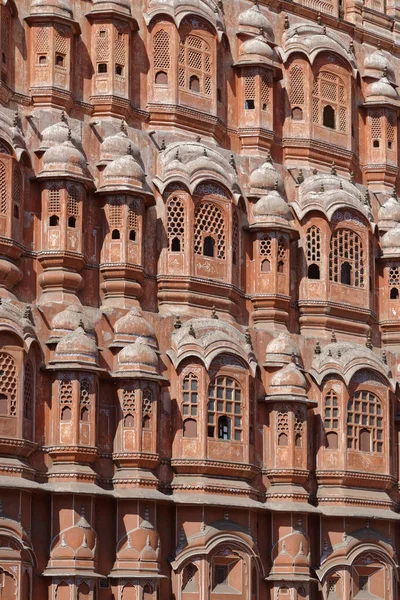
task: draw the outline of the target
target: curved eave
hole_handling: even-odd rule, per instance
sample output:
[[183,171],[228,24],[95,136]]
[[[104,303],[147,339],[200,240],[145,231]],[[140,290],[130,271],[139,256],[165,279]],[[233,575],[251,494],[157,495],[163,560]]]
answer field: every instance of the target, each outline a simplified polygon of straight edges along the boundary
[[248,354],[235,344],[223,340],[222,342],[215,342],[211,344],[206,348],[193,344],[188,347],[176,350],[171,349],[166,352],[176,370],[183,361],[188,358],[197,358],[203,363],[206,369],[209,369],[214,359],[221,354],[230,354],[239,358],[247,364],[253,377],[255,377],[258,364],[257,363],[254,355],[252,352]]
[[121,379],[135,379],[153,381],[160,382],[161,385],[169,385],[169,380],[166,378],[160,375],[147,372],[148,371],[135,370],[127,368],[126,370],[116,370],[111,374],[112,378]]
[[348,52],[328,36],[320,36],[327,39],[320,40],[313,46],[306,45],[300,38],[295,41],[288,42],[288,48],[277,47],[277,51],[281,58],[283,63],[286,63],[292,54],[299,53],[305,55],[312,66],[319,54],[329,52],[335,54],[343,60],[345,61],[351,71],[353,77],[356,78],[358,71],[353,60],[348,57]]
[[360,208],[353,205],[342,202],[332,202],[327,210],[323,205],[322,202],[312,201],[308,203],[305,207],[301,207],[299,202],[297,200],[289,204],[289,205],[294,211],[299,222],[310,212],[316,211],[324,215],[327,220],[331,221],[333,215],[338,209],[350,210],[359,213],[367,222],[373,234],[376,228],[376,224],[372,223],[368,220],[367,216]]
[[239,67],[258,66],[265,67],[278,72],[281,73],[282,69],[280,64],[276,61],[261,56],[257,54],[249,54],[243,55],[233,65],[233,67]]
[[184,18],[191,15],[199,17],[206,21],[214,30],[220,42],[226,30],[222,29],[219,29],[215,15],[212,11],[208,11],[193,7],[191,10],[185,7],[180,7],[174,8],[163,5],[158,7],[150,8],[147,13],[144,13],[145,24],[149,27],[149,26],[154,18],[158,16],[163,15],[170,17],[174,22],[178,30],[179,29]]
[[373,96],[367,97],[365,101],[362,105],[365,108],[380,106],[384,105],[384,106],[398,110],[400,106],[400,98],[395,99],[389,98],[386,96]]
[[162,195],[170,184],[176,183],[180,183],[193,195],[197,187],[202,183],[209,182],[213,182],[221,184],[225,188],[230,190],[236,205],[243,195],[240,190],[239,186],[228,178],[222,177],[219,173],[200,170],[195,175],[187,173],[177,172],[177,171],[167,174],[164,178],[156,177],[153,179],[153,183]]
[[[356,558],[361,554],[365,552],[370,552],[375,555],[380,555],[384,563],[390,562],[396,575],[396,580],[398,580],[398,564],[393,559],[387,551],[387,550],[380,545],[372,543],[361,543],[350,549],[347,554],[329,558],[329,557],[324,561],[321,568],[316,570],[317,577],[322,581],[328,572],[335,568],[344,566],[350,568]],[[380,518],[378,514],[376,518]]]
[[374,372],[381,376],[386,382],[390,390],[394,393],[396,386],[396,380],[389,378],[389,368],[386,373],[383,370],[381,365],[377,364],[360,357],[349,362],[344,366],[333,361],[328,364],[326,364],[320,371],[313,367],[307,371],[320,387],[324,378],[329,375],[334,375],[344,380],[347,386],[349,385],[351,380],[356,373],[361,370],[369,370]]

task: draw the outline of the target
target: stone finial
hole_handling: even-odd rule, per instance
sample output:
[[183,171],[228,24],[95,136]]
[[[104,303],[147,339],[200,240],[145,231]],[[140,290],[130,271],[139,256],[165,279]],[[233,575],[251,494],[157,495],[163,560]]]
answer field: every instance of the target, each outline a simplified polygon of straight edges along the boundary
[[293,351],[291,355],[291,362],[295,365],[297,364],[296,359],[296,355],[294,351]]
[[127,149],[127,155],[132,155],[132,143],[130,142]]
[[196,141],[197,143],[201,143],[201,137],[200,136],[196,136]]
[[127,125],[125,120],[123,119],[121,119],[120,126],[120,131],[126,134],[127,132]]
[[276,179],[274,185],[274,190],[277,191],[278,189],[279,183],[278,179]]
[[272,165],[273,163],[270,150],[268,150],[267,153],[266,159],[266,163],[268,163]]
[[370,205],[370,196],[369,191],[367,188],[364,195],[364,205],[369,207]]
[[208,156],[207,151],[206,147],[205,149],[204,147],[203,154],[206,158]]
[[336,343],[337,341],[336,335],[334,330],[332,328],[331,335],[331,343]]
[[83,329],[85,332],[85,328],[84,323],[82,319],[82,317],[79,322],[79,327]]
[[337,172],[336,168],[335,163],[336,162],[332,161],[331,166],[331,175],[336,176],[337,176]]
[[178,314],[175,319],[174,326],[175,329],[180,329],[182,327],[182,323]]
[[23,318],[24,318],[32,322],[33,318],[31,305],[27,304],[24,309]]
[[196,334],[194,329],[193,324],[190,324],[189,331],[189,335],[195,338],[196,338]]
[[338,358],[340,358],[342,354],[340,348],[337,353]]
[[127,536],[127,548],[130,549],[132,548],[131,543],[131,537],[129,533]]
[[320,27],[322,24],[322,17],[320,12],[318,12],[317,17],[317,23]]
[[217,314],[215,305],[212,306],[211,317],[213,319],[217,319],[219,318]]
[[372,340],[372,334],[370,329],[367,334],[366,347],[370,349],[371,350],[373,349]]
[[349,47],[349,53],[354,54],[354,44],[352,40],[350,40]]
[[353,171],[350,171],[350,183],[354,185],[355,183],[355,176]]
[[317,355],[321,354],[321,349],[320,342],[317,340],[315,344],[314,350],[314,354]]
[[297,178],[298,183],[300,184],[304,182],[304,178],[303,171],[302,169],[299,169],[299,172]]
[[236,164],[235,160],[234,155],[235,154],[231,153],[229,161],[229,163],[236,172]]
[[85,513],[85,507],[83,503],[81,506],[81,517],[84,518],[85,518],[86,514]]
[[366,521],[366,528],[369,529],[370,527],[370,521],[368,518]]
[[17,109],[14,113],[13,119],[12,126],[16,128],[17,126],[18,128],[19,120],[19,114]]
[[61,547],[67,547],[67,544],[65,534],[62,534],[61,539]]
[[391,196],[395,199],[398,200],[396,189],[396,188],[394,185],[393,187]]
[[229,520],[229,512],[230,511],[226,510],[224,516],[224,520],[227,521]]
[[203,533],[206,529],[206,526],[204,521],[203,520],[200,527],[200,531]]
[[62,110],[60,116],[60,122],[65,123],[67,123],[67,120],[66,115],[64,110]]
[[150,520],[149,509],[148,505],[146,503],[145,508],[144,518],[147,522],[148,521]]
[[88,547],[87,544],[87,538],[85,532],[83,536],[82,546],[83,548],[87,548]]
[[251,345],[252,342],[249,328],[247,327],[245,331],[245,338],[246,344]]
[[339,187],[342,191],[343,187],[343,184],[341,179],[339,183]]
[[176,150],[175,159],[178,161],[180,161],[180,157],[179,148]]
[[327,30],[325,24],[323,27],[323,34],[326,35],[327,34]]
[[70,141],[71,141],[72,137],[72,131],[70,126],[68,126],[68,131],[67,140]]
[[387,355],[385,350],[383,348],[382,353],[382,362],[385,364],[387,364]]
[[312,173],[314,176],[318,174],[318,171],[315,167],[312,171]]
[[328,356],[331,357],[332,357],[332,352],[330,348],[328,351]]
[[290,28],[290,24],[289,20],[288,15],[285,15],[284,22],[284,29],[287,30]]
[[320,193],[324,193],[325,191],[324,185],[325,184],[321,183],[320,188]]
[[160,148],[161,151],[164,151],[166,148],[165,138],[162,138]]

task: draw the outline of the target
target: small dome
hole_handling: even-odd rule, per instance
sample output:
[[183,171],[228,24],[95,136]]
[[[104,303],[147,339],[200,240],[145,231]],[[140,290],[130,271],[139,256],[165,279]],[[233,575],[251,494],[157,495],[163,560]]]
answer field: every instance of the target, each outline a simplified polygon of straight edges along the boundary
[[297,567],[303,567],[308,568],[309,566],[309,562],[307,557],[303,549],[303,542],[300,542],[299,550],[295,557],[294,558],[294,565]]
[[378,81],[374,81],[367,86],[366,93],[366,98],[369,98],[377,96],[384,97],[389,99],[398,100],[398,95],[396,91],[389,81],[387,77],[383,76]]
[[97,541],[95,532],[84,516],[83,515],[75,525],[64,530],[57,537],[50,551],[50,561],[77,560],[94,562],[95,558]]
[[56,361],[60,361],[64,360],[68,362],[73,361],[80,361],[93,363],[97,362],[98,355],[98,351],[96,343],[92,338],[88,336],[83,328],[79,326],[72,332],[68,334],[58,342],[55,351],[55,355]]
[[394,191],[394,193],[380,208],[378,212],[378,225],[380,229],[390,229],[397,226],[400,222],[400,203],[397,198]]
[[144,338],[151,347],[156,348],[156,337],[154,329],[142,315],[136,307],[133,307],[130,311],[116,321],[114,327],[115,337],[115,341],[122,342],[134,342],[139,337]]
[[112,182],[122,182],[137,187],[142,188],[145,179],[145,175],[143,170],[130,153],[124,156],[118,157],[107,165],[104,171],[104,181],[106,185]]
[[249,182],[252,189],[257,193],[257,190],[264,191],[273,191],[277,186],[278,191],[283,191],[283,184],[282,179],[278,172],[274,166],[270,155],[265,162],[251,173]]
[[272,375],[268,389],[268,395],[289,395],[287,394],[305,396],[307,385],[305,377],[293,360],[291,362]]
[[273,42],[274,40],[273,30],[271,24],[265,15],[261,11],[260,7],[256,4],[249,9],[243,12],[239,16],[239,32],[244,33],[258,33],[262,29],[268,41]]
[[263,59],[273,60],[277,58],[276,57],[274,50],[269,46],[266,40],[263,36],[258,36],[251,39],[246,40],[242,45],[240,49],[240,53],[241,57],[249,55],[253,56],[257,56]]
[[118,371],[123,370],[134,371],[156,375],[158,374],[158,358],[156,352],[150,347],[145,338],[137,338],[135,342],[124,347],[118,354]]
[[[158,563],[160,556],[160,542],[158,533],[148,521],[142,521],[141,525],[137,528],[127,533],[118,546],[117,551],[117,561],[122,561],[125,563],[129,561],[132,563],[141,562],[147,562]],[[158,569],[158,565],[154,563],[153,568]],[[134,563],[131,568],[134,568]]]
[[46,15],[50,14],[62,16],[71,19],[72,17],[72,11],[70,3],[68,0],[32,0],[30,14],[33,15]]
[[293,355],[296,359],[301,361],[301,354],[298,346],[290,336],[283,332],[281,332],[278,336],[270,341],[266,349],[266,361],[270,364],[274,363],[279,364],[291,362]]
[[47,149],[43,156],[42,163],[42,169],[41,174],[48,171],[48,172],[52,173],[61,171],[69,174],[73,174],[83,176],[86,170],[86,162],[85,158],[79,150],[73,144],[69,138],[68,140],[59,145],[55,145]]
[[385,72],[390,81],[394,81],[394,72],[393,67],[391,63],[385,56],[381,49],[379,49],[371,53],[366,56],[364,62],[365,76],[380,78]]
[[140,153],[138,148],[130,140],[126,132],[126,125],[124,121],[121,121],[121,130],[116,134],[111,135],[105,138],[102,143],[100,149],[100,157],[101,161],[110,161],[125,155],[130,154],[138,161],[140,158]]
[[271,217],[278,217],[288,222],[292,217],[291,212],[289,207],[278,191],[274,190],[258,200],[254,206],[253,210],[253,214],[255,218],[259,219]]
[[40,150],[45,150],[53,146],[62,144],[67,141],[68,141],[70,133],[70,129],[64,115],[62,113],[60,121],[52,125],[45,128],[42,133],[42,138],[40,146]]
[[66,309],[55,315],[51,323],[52,330],[73,331],[82,323],[85,331],[87,332],[94,333],[95,331],[94,325],[91,319],[84,314],[81,306],[77,305],[69,305]]
[[383,236],[381,242],[382,247],[383,255],[392,254],[400,254],[400,225],[386,232]]

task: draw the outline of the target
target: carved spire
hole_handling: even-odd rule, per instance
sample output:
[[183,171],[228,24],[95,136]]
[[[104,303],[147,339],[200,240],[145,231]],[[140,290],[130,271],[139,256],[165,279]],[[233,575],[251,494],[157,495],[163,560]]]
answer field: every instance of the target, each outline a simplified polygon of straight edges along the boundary
[[304,178],[303,171],[302,169],[299,169],[299,172],[297,178],[298,183],[300,184],[304,182]]
[[213,319],[219,319],[218,315],[217,314],[215,305],[212,306],[211,317]]
[[334,329],[332,329],[331,336],[331,343],[336,343],[337,341],[336,335]]
[[175,329],[180,329],[182,327],[182,323],[178,314],[175,319],[174,326]]
[[196,334],[194,329],[193,324],[190,324],[189,331],[189,335],[195,338],[196,338]]
[[321,354],[321,349],[320,342],[317,340],[315,344],[314,350],[314,354],[317,355]]
[[288,16],[289,15],[285,15],[284,22],[284,29],[286,30],[290,28],[290,24]]
[[367,334],[366,347],[372,350],[373,349],[372,338],[372,334],[370,329]]
[[165,138],[162,138],[161,143],[160,150],[163,151],[167,148],[166,147]]
[[336,162],[332,161],[331,166],[331,175],[336,176],[337,176],[337,172],[336,168],[335,163]]

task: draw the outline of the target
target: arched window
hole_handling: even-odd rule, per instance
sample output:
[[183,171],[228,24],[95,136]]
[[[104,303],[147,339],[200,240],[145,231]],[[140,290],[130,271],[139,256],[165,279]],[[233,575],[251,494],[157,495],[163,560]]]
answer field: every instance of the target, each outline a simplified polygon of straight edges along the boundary
[[[332,233],[330,244],[329,269],[331,282],[344,283],[348,281],[347,285],[351,285],[357,287],[364,287],[365,274],[364,265],[363,247],[360,236],[353,231],[346,229],[338,229]],[[342,268],[344,264],[349,265]]]
[[151,420],[153,405],[152,398],[152,394],[151,389],[147,388],[143,391],[142,408],[142,429],[151,429]]
[[346,132],[348,128],[348,95],[346,91],[346,87],[343,79],[332,73],[325,71],[321,71],[314,81],[312,118],[313,122],[342,132]]
[[212,62],[211,51],[208,43],[198,36],[190,35],[181,40],[179,56],[179,88],[188,91],[208,97],[211,97],[212,85],[212,81],[211,77],[212,71]]
[[135,423],[134,417],[135,416],[131,414],[127,414],[124,418],[124,427],[127,428],[133,428]]
[[339,403],[338,398],[336,394],[332,389],[325,395],[324,416],[324,426],[326,438],[326,446],[333,449],[337,448],[337,441],[338,439],[336,431],[338,430],[339,426]]
[[183,437],[188,438],[196,438],[197,436],[197,423],[195,419],[191,418],[183,420]]
[[400,282],[400,267],[391,266],[389,270],[389,283],[390,295],[390,299],[395,300],[399,298]]
[[12,356],[4,352],[0,352],[0,390],[1,400],[0,402],[1,406],[1,415],[15,417],[17,414],[17,409],[16,405],[17,397],[17,376],[15,360]]
[[76,226],[76,218],[74,216],[70,216],[68,219],[68,227],[73,228],[77,227]]
[[272,240],[269,235],[265,235],[259,242],[259,250],[261,261],[260,263],[261,267],[261,271],[268,274],[271,270],[272,250]]
[[281,446],[287,446],[288,444],[288,437],[286,433],[280,433],[278,437],[278,445]]
[[278,446],[287,446],[289,439],[289,412],[287,406],[282,406],[277,410],[276,425],[276,430],[278,441]]
[[[212,256],[219,259],[225,259],[226,255],[225,244],[225,222],[221,210],[214,204],[210,202],[203,202],[196,207],[195,216],[194,249],[195,254],[200,255],[204,254],[205,239],[209,237],[212,239],[215,245],[215,249]],[[211,252],[212,241],[207,242]]]
[[167,202],[167,226],[168,244],[170,252],[184,252],[185,234],[185,208],[183,199],[175,196],[174,196]]
[[185,567],[183,572],[182,585],[182,591],[188,593],[199,592],[199,581],[198,583],[199,576],[197,567],[191,563]]
[[347,424],[347,444],[349,449],[382,453],[383,451],[383,418],[381,402],[373,393],[365,391],[360,391],[355,394],[348,403]]
[[291,112],[291,116],[293,120],[298,121],[302,121],[303,119],[303,110],[299,107],[294,107]]
[[86,582],[83,582],[79,585],[78,590],[78,600],[89,600],[90,596],[90,591],[89,587]]
[[124,422],[124,426],[129,428],[134,427],[134,417],[136,410],[136,392],[133,386],[129,385],[123,389],[122,396],[122,409]]
[[208,437],[217,437],[220,439],[233,439],[239,442],[242,438],[242,414],[241,389],[238,383],[232,378],[226,376],[217,378],[210,384],[208,392]]
[[111,236],[113,240],[117,240],[120,239],[120,231],[118,229],[114,229],[112,230],[112,234]]
[[304,71],[298,64],[291,66],[289,73],[289,99],[292,110],[292,118],[295,120],[301,120],[303,117],[303,111],[305,102],[304,79]]
[[153,66],[155,74],[155,83],[158,85],[164,85],[168,83],[168,76],[171,64],[170,36],[168,32],[163,29],[159,29],[153,36]]
[[58,226],[59,224],[59,217],[56,215],[51,215],[49,219],[49,226],[53,227],[54,226]]
[[81,380],[80,385],[80,413],[81,421],[89,421],[89,408],[91,403],[90,401],[91,383],[89,379],[85,377]]
[[61,421],[70,421],[72,418],[72,414],[71,410],[69,406],[64,406],[61,411]]
[[198,413],[198,379],[194,374],[190,373],[184,378],[182,389],[183,398],[182,407],[182,415],[185,417],[189,416],[192,417],[197,417]]
[[308,268],[307,275],[309,279],[319,280],[320,278],[320,268],[317,264],[313,263],[308,266]]
[[203,255],[206,256],[210,257],[214,257],[214,251],[215,241],[213,237],[211,236],[207,236],[204,238],[203,245]]

